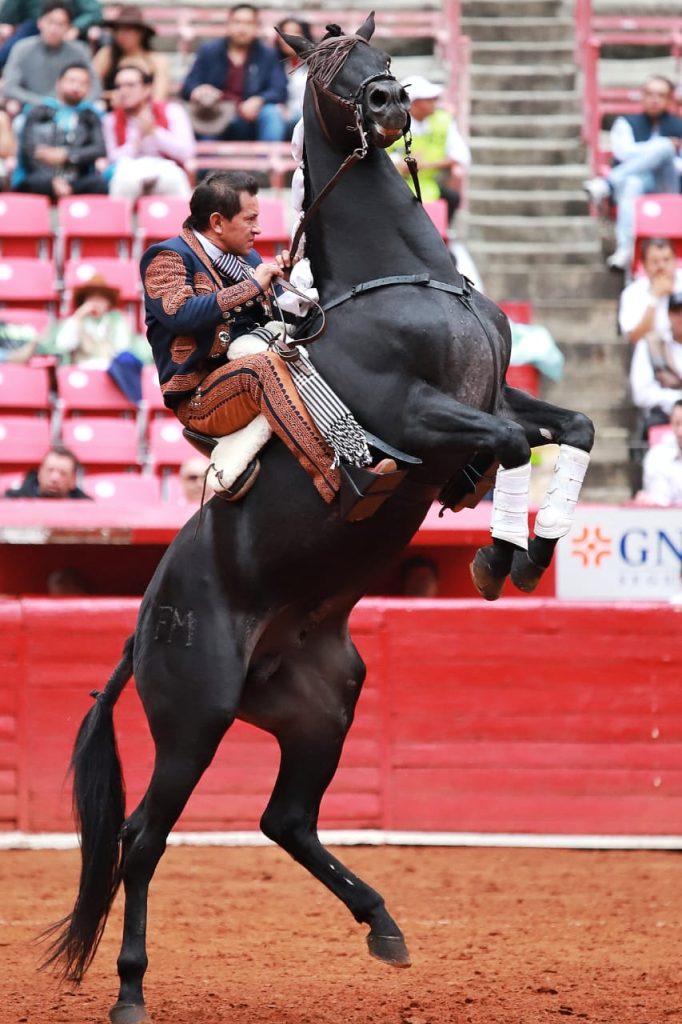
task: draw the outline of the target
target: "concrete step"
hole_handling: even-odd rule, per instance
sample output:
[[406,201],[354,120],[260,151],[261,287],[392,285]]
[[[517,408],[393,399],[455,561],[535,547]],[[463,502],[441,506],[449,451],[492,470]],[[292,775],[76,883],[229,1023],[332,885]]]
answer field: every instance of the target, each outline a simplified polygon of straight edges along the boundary
[[517,116],[476,114],[470,118],[470,138],[485,137],[530,139],[544,138],[550,129],[552,138],[562,138],[579,139],[583,118],[578,112],[553,116],[549,122],[547,116]]
[[467,245],[485,283],[487,270],[496,269],[504,269],[510,266],[524,267],[524,272],[535,274],[537,268],[546,265],[549,260],[569,265],[593,265],[600,252],[597,242],[587,241],[566,243],[558,247],[556,241],[548,242],[503,242],[475,239]]
[[562,64],[574,66],[573,58],[574,50],[573,42],[568,38],[566,41],[556,41],[549,43],[543,40],[534,42],[510,40],[490,42],[477,41],[475,45],[474,54],[476,65],[501,64],[525,65],[530,64]]
[[[615,276],[592,264],[581,265],[558,263],[555,252],[548,255],[545,263],[528,268],[522,265],[512,254],[500,261],[493,261],[486,252],[475,258],[482,278],[485,292],[496,301],[512,300],[532,302],[535,307],[542,303],[570,303],[574,297],[580,305],[591,300],[601,299],[610,294],[616,302],[622,286]],[[537,313],[537,322],[543,322]]]
[[503,19],[552,18],[559,16],[562,11],[563,5],[562,0],[462,0],[462,15],[496,19]]
[[578,217],[545,217],[503,216],[499,215],[485,216],[465,212],[461,219],[466,231],[467,243],[471,249],[478,240],[484,240],[525,244],[546,242],[555,247],[560,238],[562,252],[567,246],[590,242],[592,252],[598,252],[598,242],[594,219],[588,216]]
[[562,42],[572,38],[574,23],[572,18],[564,17],[528,17],[521,20],[513,16],[489,18],[478,16],[478,5],[477,16],[466,16],[461,19],[461,33],[468,36],[475,42],[498,42],[514,40],[519,41],[555,43]]
[[521,163],[528,165],[536,165],[575,164],[587,161],[586,146],[578,139],[556,139],[552,137],[547,138],[525,139],[490,137],[478,137],[470,139],[473,164],[494,165],[512,165],[516,167]]
[[576,190],[581,188],[583,182],[588,175],[588,168],[585,163],[561,165],[530,165],[524,164],[504,166],[473,164],[469,173],[469,187],[474,191],[478,190],[491,191],[497,189],[531,191],[535,189],[541,191],[560,190]]
[[[529,66],[524,64],[502,65],[481,64],[476,63],[471,65],[471,92],[473,96],[486,91],[522,91],[526,90],[561,91],[570,91],[575,88],[576,70],[574,65],[558,64],[554,65],[540,64]],[[476,59],[476,49],[473,55]]]
[[473,215],[495,215],[506,216],[512,214],[529,216],[585,216],[590,208],[583,191],[578,189],[552,190],[495,190],[467,189],[468,210]]
[[581,109],[581,97],[577,91],[562,90],[558,91],[530,90],[513,91],[509,90],[476,91],[472,96],[471,105],[472,118],[482,115],[504,115],[512,117],[524,115],[535,116],[545,115],[548,117],[547,130],[551,131],[551,119],[556,114],[579,114]]

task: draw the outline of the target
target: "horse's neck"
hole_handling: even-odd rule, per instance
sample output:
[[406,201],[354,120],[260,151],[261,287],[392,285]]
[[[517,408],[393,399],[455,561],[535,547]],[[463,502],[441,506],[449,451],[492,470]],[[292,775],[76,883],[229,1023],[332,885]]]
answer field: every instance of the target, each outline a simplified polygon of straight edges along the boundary
[[[454,279],[453,263],[434,226],[385,153],[371,149],[367,156],[348,170],[314,214],[308,229],[308,253],[311,257],[316,284],[323,301],[328,301],[360,282],[383,277],[428,272],[437,279],[449,281]],[[310,141],[306,124],[306,149],[311,198],[318,194],[338,169],[343,159],[314,132]]]

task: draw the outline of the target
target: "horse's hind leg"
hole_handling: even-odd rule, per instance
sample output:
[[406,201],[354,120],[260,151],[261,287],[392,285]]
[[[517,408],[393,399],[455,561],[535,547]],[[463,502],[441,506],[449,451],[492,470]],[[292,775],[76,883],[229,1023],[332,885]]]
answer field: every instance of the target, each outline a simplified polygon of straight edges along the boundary
[[154,729],[154,719],[150,717],[156,745],[155,765],[149,787],[140,804],[125,822],[122,831],[122,877],[125,893],[125,909],[122,945],[117,964],[120,981],[118,1000],[109,1013],[112,1024],[145,1024],[150,1021],[145,1009],[143,993],[143,979],[147,966],[146,943],[146,921],[148,888],[157,865],[165,849],[167,837],[201,776],[211,761],[218,745],[233,718],[232,714],[207,706],[191,711],[179,701],[171,723],[165,720],[162,728]]
[[472,574],[479,590],[490,600],[500,595],[506,576],[511,573],[512,582],[518,589],[529,593],[535,590],[544,572],[549,566],[557,541],[569,532],[594,440],[594,426],[586,415],[543,402],[522,391],[505,386],[504,396],[512,418],[523,427],[531,448],[553,443],[560,444],[559,458],[552,483],[536,519],[535,536],[529,540],[527,550],[496,537],[492,545],[479,549],[472,565]]
[[[409,967],[410,959],[401,930],[387,911],[382,896],[354,874],[322,846],[316,831],[321,800],[335,773],[365,675],[365,666],[351,641],[344,621],[343,625],[326,623],[273,677],[267,694],[255,699],[267,706],[269,721],[264,726],[277,737],[281,753],[280,768],[271,798],[261,820],[261,829],[319,880],[347,906],[357,921],[369,925],[368,944],[371,955],[394,966]],[[258,712],[249,707],[249,718],[258,724]]]

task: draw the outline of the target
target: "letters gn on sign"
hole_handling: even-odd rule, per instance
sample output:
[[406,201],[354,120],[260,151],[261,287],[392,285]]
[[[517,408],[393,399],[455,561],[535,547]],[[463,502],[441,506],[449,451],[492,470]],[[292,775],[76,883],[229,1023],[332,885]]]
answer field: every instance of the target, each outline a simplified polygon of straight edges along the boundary
[[682,508],[601,508],[596,506],[579,508],[570,534],[559,542],[557,549],[556,578],[557,597],[568,600],[651,601],[665,601],[682,591]]

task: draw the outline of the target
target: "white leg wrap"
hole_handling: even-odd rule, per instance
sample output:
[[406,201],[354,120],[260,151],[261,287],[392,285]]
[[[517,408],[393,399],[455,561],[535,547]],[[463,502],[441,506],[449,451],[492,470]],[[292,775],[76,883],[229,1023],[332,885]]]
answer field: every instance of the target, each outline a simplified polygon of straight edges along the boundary
[[567,444],[561,444],[553,477],[543,504],[536,517],[535,528],[536,536],[551,539],[558,539],[564,536],[570,531],[574,518],[575,509],[590,458],[588,453]]
[[527,550],[529,533],[528,520],[529,490],[531,466],[530,462],[514,469],[498,468],[493,496],[493,509],[491,525],[491,533],[494,538],[504,540]]
[[[215,492],[229,488],[266,443],[272,435],[272,430],[262,413],[244,427],[227,436],[220,438],[211,455],[211,461],[207,475],[207,483]],[[222,472],[221,478],[216,474]]]

